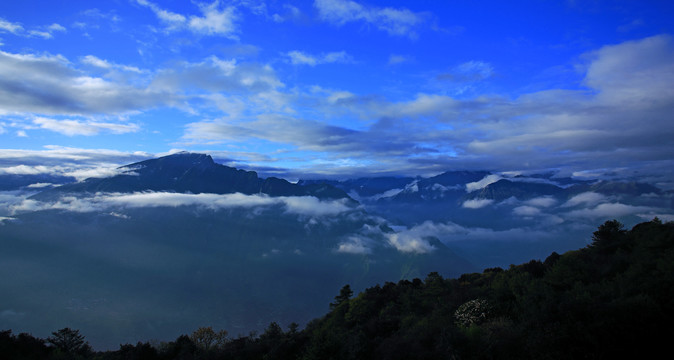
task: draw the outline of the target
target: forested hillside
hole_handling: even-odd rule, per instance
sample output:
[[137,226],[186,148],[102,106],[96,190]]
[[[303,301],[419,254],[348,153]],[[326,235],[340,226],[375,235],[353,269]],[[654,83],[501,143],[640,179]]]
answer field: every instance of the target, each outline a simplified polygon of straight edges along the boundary
[[272,323],[260,334],[231,337],[225,332],[205,327],[168,343],[150,342],[120,346],[118,351],[93,352],[77,330],[62,329],[45,340],[26,334],[0,333],[0,353],[4,359],[54,359],[69,358],[108,359],[508,359],[579,359],[647,358],[660,351],[667,353],[674,331],[674,222],[663,223],[656,218],[627,230],[617,221],[608,221],[598,228],[587,247],[562,254],[553,253],[543,261],[535,260],[506,269],[492,268],[479,273],[465,274],[456,279],[445,279],[435,272],[422,279],[407,280],[370,287],[355,297],[347,284],[340,290],[326,315],[312,321],[301,331],[293,322],[286,331],[278,323]]

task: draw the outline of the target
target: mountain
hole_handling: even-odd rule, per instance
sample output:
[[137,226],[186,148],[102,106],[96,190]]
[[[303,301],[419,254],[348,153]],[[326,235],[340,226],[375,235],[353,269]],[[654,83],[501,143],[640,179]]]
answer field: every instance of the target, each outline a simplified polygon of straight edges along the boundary
[[414,203],[430,201],[438,201],[442,202],[452,199],[456,200],[458,196],[465,193],[466,184],[478,181],[491,174],[486,171],[448,171],[430,178],[414,177],[377,177],[340,180],[301,180],[298,184],[328,184],[343,190],[360,201],[366,203],[379,202],[386,204],[393,202]]
[[341,181],[335,180],[300,180],[297,184],[305,185],[328,184],[340,189],[357,198],[368,198],[372,197],[379,198],[388,192],[395,191],[399,191],[405,188],[405,186],[413,182],[416,178],[408,177],[373,177],[369,178],[365,178],[349,179]]
[[460,196],[465,194],[466,184],[478,181],[491,174],[485,171],[449,171],[432,177],[419,179],[407,185],[403,191],[390,198],[391,201],[400,202],[417,202],[438,201],[442,202],[449,201],[455,201]]
[[242,170],[215,163],[210,155],[183,152],[143,161],[123,166],[118,169],[120,174],[105,178],[89,178],[82,182],[68,184],[36,194],[32,199],[41,200],[53,199],[64,194],[75,194],[104,192],[109,193],[124,193],[150,191],[189,193],[197,194],[202,193],[222,194],[239,193],[248,195],[262,193],[271,196],[314,196],[320,199],[336,199],[349,198],[346,193],[328,184],[314,184],[307,186],[293,184],[283,179],[271,177],[264,179],[259,178],[256,172]]
[[502,201],[514,197],[520,200],[526,200],[542,196],[555,196],[564,192],[564,189],[556,185],[544,183],[524,182],[502,179],[486,186],[482,189],[471,193],[465,198],[470,199],[487,199],[497,201]]

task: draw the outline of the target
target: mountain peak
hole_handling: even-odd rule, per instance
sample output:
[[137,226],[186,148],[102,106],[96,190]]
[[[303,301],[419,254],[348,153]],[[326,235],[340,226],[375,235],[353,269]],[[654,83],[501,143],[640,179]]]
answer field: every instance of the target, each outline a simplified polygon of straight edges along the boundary
[[189,168],[197,166],[200,167],[207,167],[216,165],[211,156],[206,154],[186,152],[185,150],[177,153],[172,154],[154,159],[151,159],[123,166],[122,168],[133,168],[151,166],[165,166],[185,168]]

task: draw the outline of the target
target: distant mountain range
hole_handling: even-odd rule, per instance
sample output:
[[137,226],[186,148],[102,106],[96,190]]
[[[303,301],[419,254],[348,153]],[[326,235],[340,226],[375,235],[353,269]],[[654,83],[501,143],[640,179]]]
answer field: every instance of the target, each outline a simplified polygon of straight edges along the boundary
[[[578,180],[570,178],[553,178],[551,174],[538,174],[530,176],[517,176],[509,178],[502,178],[487,171],[450,171],[428,178],[414,177],[382,177],[351,179],[342,181],[330,180],[301,180],[298,184],[307,185],[328,184],[340,189],[361,202],[386,204],[397,203],[442,203],[453,202],[459,204],[467,200],[484,200],[503,201],[510,198],[525,200],[543,196],[551,196],[566,199],[583,192],[594,192],[607,195],[622,195],[637,196],[645,194],[662,194],[661,190],[649,184],[634,182],[616,182],[592,180]],[[493,182],[489,181],[483,185],[478,183],[494,176]]]
[[236,193],[249,194],[266,194],[270,196],[312,196],[322,199],[332,199],[349,198],[346,193],[328,184],[317,183],[305,186],[294,184],[282,179],[274,177],[263,179],[259,178],[256,172],[241,170],[215,163],[210,155],[182,152],[162,157],[143,161],[119,167],[120,174],[105,178],[89,178],[82,182],[66,184],[37,194],[33,198],[39,200],[51,199],[66,194],[109,192],[109,193],[120,192],[165,191],[183,193],[201,193],[224,194]]
[[90,178],[77,183],[73,177],[48,175],[0,175],[0,191],[20,189],[45,190],[32,197],[37,200],[53,200],[65,194],[122,193],[150,191],[158,191],[197,194],[201,193],[224,194],[236,193],[249,194],[265,194],[271,196],[311,196],[321,199],[337,199],[352,198],[364,204],[421,203],[447,203],[460,204],[468,200],[485,200],[502,201],[514,197],[522,201],[546,195],[566,199],[583,192],[593,192],[609,195],[620,194],[634,196],[645,194],[661,194],[661,190],[649,184],[633,182],[614,182],[565,178],[554,178],[552,174],[541,174],[503,178],[487,171],[450,171],[431,177],[373,177],[341,180],[311,179],[292,183],[277,177],[260,178],[255,171],[247,171],[215,163],[210,155],[195,153],[181,152],[175,154],[121,166],[117,175],[103,178]]

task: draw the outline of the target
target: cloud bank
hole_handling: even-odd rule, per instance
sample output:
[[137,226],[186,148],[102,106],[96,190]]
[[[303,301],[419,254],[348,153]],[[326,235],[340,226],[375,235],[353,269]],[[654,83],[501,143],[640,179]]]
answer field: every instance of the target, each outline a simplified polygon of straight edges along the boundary
[[263,194],[257,195],[247,195],[238,193],[230,194],[195,194],[160,192],[145,192],[132,194],[112,193],[103,193],[84,198],[71,196],[65,196],[54,202],[44,202],[28,199],[11,207],[11,213],[15,214],[19,213],[48,210],[63,210],[77,212],[106,212],[123,209],[191,206],[195,206],[205,209],[216,210],[234,208],[248,208],[281,206],[286,213],[300,215],[323,217],[336,215],[354,210],[344,199],[327,201],[308,196],[298,197],[270,197]]

